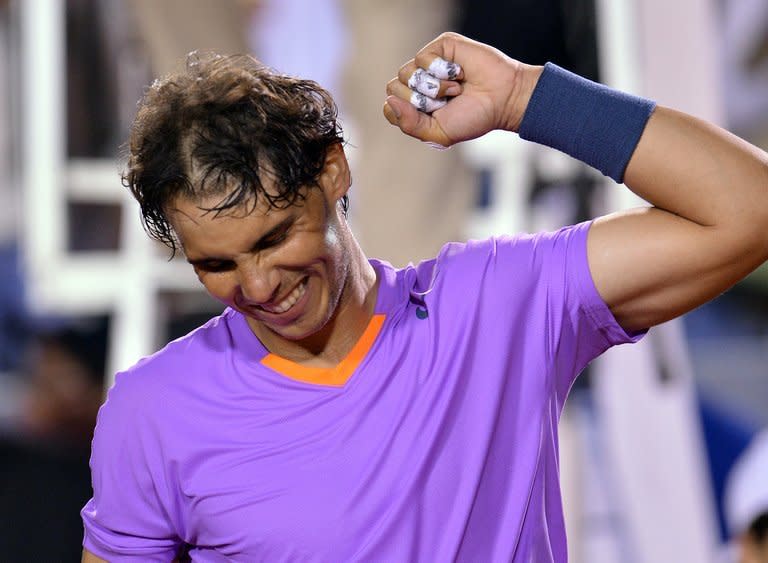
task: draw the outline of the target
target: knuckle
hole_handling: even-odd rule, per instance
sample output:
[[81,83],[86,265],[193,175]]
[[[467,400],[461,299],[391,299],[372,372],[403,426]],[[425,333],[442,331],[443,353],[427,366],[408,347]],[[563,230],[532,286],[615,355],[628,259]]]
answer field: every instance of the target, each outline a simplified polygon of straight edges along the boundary
[[426,52],[419,53],[419,54],[416,58],[415,67],[427,69],[431,63],[437,56],[434,52]]
[[407,82],[415,70],[416,66],[414,61],[411,60],[400,68],[398,73],[398,77],[401,82]]
[[398,75],[402,75],[404,73],[412,72],[416,65],[415,66],[415,61],[414,59],[410,59],[410,60],[401,66],[398,72]]
[[440,38],[443,39],[447,39],[456,40],[461,38],[463,37],[459,34],[453,31],[449,31],[441,33]]

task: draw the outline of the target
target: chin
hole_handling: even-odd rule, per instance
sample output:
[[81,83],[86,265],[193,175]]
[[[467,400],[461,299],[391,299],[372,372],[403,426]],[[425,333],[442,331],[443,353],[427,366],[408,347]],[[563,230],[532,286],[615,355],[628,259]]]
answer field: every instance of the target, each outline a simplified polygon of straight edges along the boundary
[[298,324],[282,327],[275,327],[271,329],[284,339],[298,342],[311,338],[322,332],[328,326],[331,316],[327,315],[324,319],[309,326]]
[[252,322],[262,327],[267,329],[272,333],[279,337],[289,341],[298,342],[312,337],[323,331],[326,327],[332,316],[325,313],[322,318],[311,321],[308,319],[301,319],[285,324],[270,322],[250,316]]
[[310,337],[318,331],[316,330],[301,330],[294,327],[279,327],[267,326],[273,333],[286,340],[298,342]]

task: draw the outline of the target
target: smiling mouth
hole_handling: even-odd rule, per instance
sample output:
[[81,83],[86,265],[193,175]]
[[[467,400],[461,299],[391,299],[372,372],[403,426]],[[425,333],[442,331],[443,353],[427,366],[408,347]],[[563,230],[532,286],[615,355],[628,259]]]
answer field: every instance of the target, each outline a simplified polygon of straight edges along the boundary
[[305,294],[308,282],[308,278],[305,278],[286,298],[279,303],[271,306],[258,306],[258,308],[268,313],[275,314],[282,314],[288,312],[301,298]]

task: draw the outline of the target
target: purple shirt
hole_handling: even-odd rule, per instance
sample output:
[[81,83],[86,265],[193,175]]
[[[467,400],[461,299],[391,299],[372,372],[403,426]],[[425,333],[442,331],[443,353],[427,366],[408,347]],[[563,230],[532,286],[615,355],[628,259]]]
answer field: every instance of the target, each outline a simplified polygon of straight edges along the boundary
[[99,415],[91,460],[95,496],[83,509],[86,549],[110,561],[170,561],[183,543],[190,544],[192,561],[468,561],[565,562],[567,557],[559,481],[557,424],[568,390],[584,365],[612,345],[639,339],[620,328],[594,287],[587,264],[586,243],[589,222],[555,232],[446,245],[437,258],[402,270],[372,260],[380,281],[375,313],[384,316],[382,327],[345,384],[336,386],[299,381],[262,364],[268,354],[239,313],[230,310],[119,375]]

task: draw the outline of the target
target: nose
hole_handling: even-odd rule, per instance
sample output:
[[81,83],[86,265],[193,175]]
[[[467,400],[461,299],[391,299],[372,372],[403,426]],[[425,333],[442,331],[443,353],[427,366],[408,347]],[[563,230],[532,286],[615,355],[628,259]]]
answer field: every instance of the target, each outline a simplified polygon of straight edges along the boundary
[[269,302],[276,297],[277,292],[279,288],[279,274],[277,270],[267,265],[258,263],[256,260],[251,260],[246,264],[242,264],[238,273],[239,280],[237,291],[237,299],[242,299],[247,305],[261,305]]

